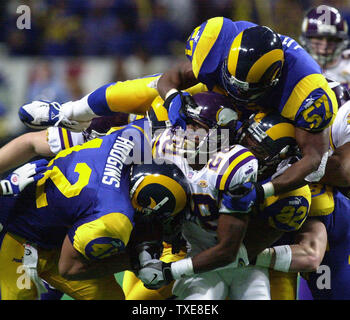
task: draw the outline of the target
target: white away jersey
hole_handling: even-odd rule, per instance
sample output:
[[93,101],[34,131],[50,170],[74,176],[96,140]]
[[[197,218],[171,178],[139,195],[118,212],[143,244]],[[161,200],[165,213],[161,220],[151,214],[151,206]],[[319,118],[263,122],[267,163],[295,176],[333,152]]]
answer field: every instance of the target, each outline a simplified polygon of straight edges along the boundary
[[162,159],[175,164],[180,168],[188,180],[191,188],[191,213],[188,217],[188,221],[184,227],[184,235],[186,239],[190,244],[192,253],[201,251],[216,244],[216,235],[217,220],[219,216],[219,208],[220,192],[228,190],[234,186],[249,181],[256,181],[258,165],[257,160],[249,150],[239,145],[232,146],[221,152],[219,152],[210,158],[206,165],[200,170],[196,171],[192,169],[185,158],[175,152],[172,147],[173,139],[173,134],[171,129],[165,131],[154,141],[153,152],[153,156],[158,159]]
[[338,111],[336,117],[330,129],[330,156],[336,148],[338,148],[348,142],[350,142],[350,101],[347,101]]

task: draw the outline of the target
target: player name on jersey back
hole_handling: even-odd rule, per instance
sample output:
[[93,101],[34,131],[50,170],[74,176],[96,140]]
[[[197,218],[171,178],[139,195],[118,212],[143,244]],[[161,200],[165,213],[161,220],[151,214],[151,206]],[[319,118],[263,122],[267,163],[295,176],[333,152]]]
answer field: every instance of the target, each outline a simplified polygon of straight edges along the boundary
[[102,183],[109,185],[115,184],[113,185],[117,188],[121,187],[120,186],[121,172],[129,155],[135,144],[131,141],[125,138],[118,136],[107,158],[102,179]]

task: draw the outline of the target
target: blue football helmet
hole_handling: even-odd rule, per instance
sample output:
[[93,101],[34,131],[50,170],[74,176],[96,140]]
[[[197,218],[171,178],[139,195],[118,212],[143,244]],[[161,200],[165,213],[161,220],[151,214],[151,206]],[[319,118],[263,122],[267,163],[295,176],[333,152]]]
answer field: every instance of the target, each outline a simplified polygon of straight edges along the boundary
[[130,184],[130,194],[131,202],[137,213],[136,217],[151,219],[158,222],[162,225],[164,240],[168,242],[174,235],[179,233],[188,205],[190,191],[188,183],[182,171],[175,164],[159,164],[154,163],[150,164],[142,164],[133,166],[132,169]]
[[244,30],[234,38],[228,54],[223,63],[221,72],[222,76],[222,84],[225,90],[239,103],[249,103],[258,100],[279,82],[284,62],[284,53],[281,40],[277,33],[276,33],[269,28],[264,26],[254,26]]

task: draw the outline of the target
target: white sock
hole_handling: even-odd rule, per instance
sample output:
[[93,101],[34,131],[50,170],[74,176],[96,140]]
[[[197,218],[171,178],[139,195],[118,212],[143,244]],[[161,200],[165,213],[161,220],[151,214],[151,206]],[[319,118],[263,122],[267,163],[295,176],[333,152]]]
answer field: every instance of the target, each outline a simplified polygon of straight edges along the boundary
[[70,120],[73,121],[83,122],[90,121],[94,118],[98,117],[93,111],[90,107],[88,103],[88,96],[90,95],[87,95],[81,99],[76,101],[72,101],[62,104],[61,112]]

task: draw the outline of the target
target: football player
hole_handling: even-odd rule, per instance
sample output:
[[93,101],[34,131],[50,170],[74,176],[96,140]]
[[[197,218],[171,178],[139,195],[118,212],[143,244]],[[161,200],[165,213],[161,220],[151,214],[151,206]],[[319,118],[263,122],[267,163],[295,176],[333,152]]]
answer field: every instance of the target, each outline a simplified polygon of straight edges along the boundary
[[[127,251],[129,241],[139,236],[133,232],[137,216],[129,195],[129,178],[131,165],[139,156],[142,162],[148,144],[143,121],[115,129],[107,135],[59,152],[49,163],[43,177],[34,184],[29,185],[18,197],[3,201],[3,205],[10,213],[5,222],[5,233],[0,250],[0,259],[3,270],[0,277],[1,295],[3,299],[36,299],[44,288],[41,278],[57,289],[76,299],[124,299],[124,293],[115,280],[114,273],[133,268],[130,258],[130,252],[137,255],[137,250]],[[170,212],[174,216],[186,207],[183,196],[178,202],[177,194],[173,196],[167,204],[168,209],[176,202],[175,210]],[[133,191],[138,195],[142,190],[143,186],[136,186]],[[171,223],[173,217],[165,217],[167,223]],[[159,203],[152,203],[151,207],[156,206],[161,207]],[[147,212],[151,217],[154,211]],[[169,178],[176,185],[176,180]]]
[[[63,140],[68,141],[70,140],[66,138]],[[65,130],[62,130],[62,132],[65,132]],[[60,141],[59,146],[61,143]],[[62,139],[62,134],[61,137]],[[60,128],[59,130],[61,130]],[[57,128],[56,129],[57,131]],[[130,283],[130,282],[129,281],[129,283]],[[141,291],[142,291],[142,290],[141,289]]]
[[292,121],[296,128],[296,138],[303,156],[301,160],[295,163],[280,176],[262,186],[258,184],[251,192],[252,201],[257,201],[267,196],[286,192],[305,184],[305,179],[316,181],[322,177],[327,156],[328,146],[327,128],[332,122],[337,111],[337,104],[334,94],[331,90],[318,65],[302,47],[294,40],[286,36],[279,35],[267,27],[259,26],[249,22],[243,21],[234,22],[226,18],[219,17],[210,19],[194,29],[186,44],[186,55],[189,61],[179,65],[164,73],[158,81],[157,88],[169,109],[169,118],[172,123],[185,126],[186,122],[185,113],[181,111],[186,105],[189,95],[178,90],[203,82],[211,91],[218,87],[223,92],[233,97],[246,113],[252,106],[257,106],[267,109],[273,108],[286,118]]
[[[220,171],[227,172],[227,175],[224,176],[221,183],[221,188],[225,188],[227,189],[234,176],[236,180],[243,170],[250,169],[246,166],[252,166],[251,170],[248,170],[244,180],[245,182],[250,176],[254,177],[256,161],[252,154],[243,148],[237,146],[236,150],[231,150],[230,154],[232,153],[230,161],[223,161],[220,167]],[[236,123],[236,113],[230,108],[224,108],[220,105],[223,103],[231,105],[232,102],[230,98],[219,95],[214,95],[214,100],[217,106],[213,115],[211,113],[211,118],[215,117],[216,113],[218,115],[220,110],[220,121],[222,121],[222,125],[231,122]],[[233,261],[239,249],[239,241],[237,242],[230,252],[229,256],[223,255],[221,256],[217,255],[215,259],[209,262],[215,265],[219,264],[225,265],[228,260]],[[169,134],[173,131],[169,128],[168,131],[161,135],[162,139],[155,142],[156,147],[162,140],[162,147],[167,140],[167,148],[172,148],[175,142],[175,141],[169,139]],[[230,243],[232,243],[231,238],[236,236],[240,237],[245,228],[241,228],[241,233],[231,233],[225,238],[220,239]],[[229,215],[225,215],[221,217],[222,221],[227,220],[226,223],[221,222],[223,226],[233,225],[227,222],[231,220],[235,221],[235,218],[229,217]],[[190,261],[183,259],[177,265],[181,270]],[[220,248],[223,246],[221,242],[217,247],[218,253],[220,253]],[[193,150],[186,150],[188,154],[195,151]],[[225,168],[228,163],[232,164],[229,168]],[[183,159],[183,154],[179,153],[180,158]],[[165,110],[164,108],[160,108],[160,113]],[[233,131],[234,127],[227,127]],[[186,143],[190,141],[190,139],[186,139]],[[173,153],[173,151],[169,150],[167,152]],[[238,218],[238,223],[242,224],[239,219]],[[203,263],[207,264],[204,258]],[[174,150],[183,150],[178,148]],[[207,97],[204,93],[205,100]],[[209,93],[209,97],[213,97]],[[244,248],[240,250],[244,252]],[[214,124],[211,121],[211,126]],[[233,160],[237,157],[236,161]],[[200,94],[198,100],[201,97]],[[217,141],[214,138],[213,141]],[[217,201],[213,199],[212,201]]]
[[[217,97],[216,98],[217,105],[224,104],[221,100],[224,98],[219,95],[212,94],[208,94],[203,96],[207,98],[208,99],[213,99],[213,97]],[[167,110],[161,108],[161,103],[158,103],[158,113],[161,113]],[[173,141],[168,141],[168,149],[170,150],[166,151],[170,154],[172,153],[171,149],[169,149],[173,143]],[[232,101],[231,102],[229,98],[225,98],[224,101],[226,105],[231,105]],[[58,141],[61,141],[60,143],[56,143],[59,147],[62,145],[62,134],[60,134],[59,137]],[[231,109],[229,113],[232,116],[231,120],[234,119],[235,115],[233,111]],[[62,130],[62,132],[65,132],[65,130],[55,128],[51,130]],[[168,119],[165,116],[165,118],[163,116],[164,120]],[[68,141],[69,139],[65,138],[67,139],[63,139],[64,140]],[[191,152],[187,149],[187,153]],[[223,116],[226,113],[222,113]],[[212,122],[210,126],[213,126]],[[233,128],[231,128],[231,131],[233,131]],[[130,281],[129,281],[125,283],[130,283]],[[161,101],[160,97],[158,100]],[[169,136],[167,139],[169,140]],[[157,141],[156,146],[158,142]],[[228,179],[228,177],[225,178]],[[203,205],[200,206],[203,207]]]
[[302,23],[300,41],[302,45],[319,64],[325,77],[334,80],[347,86],[348,88],[350,81],[350,67],[349,56],[344,51],[348,45],[348,25],[346,21],[342,16],[338,9],[327,5],[320,5],[309,10],[306,14]]
[[[269,299],[269,285],[267,276],[262,268],[243,268],[235,270],[237,266],[237,261],[228,260],[224,267],[222,256],[232,252],[232,248],[220,246],[221,239],[226,233],[230,234],[230,230],[224,229],[220,223],[224,214],[226,226],[232,217],[248,218],[249,214],[243,215],[244,209],[240,207],[223,213],[221,199],[222,195],[240,182],[245,176],[244,172],[253,172],[257,170],[252,167],[249,158],[253,156],[248,150],[238,145],[232,146],[223,151],[214,153],[208,162],[203,164],[198,169],[198,161],[194,164],[189,161],[196,153],[192,147],[196,146],[191,142],[192,150],[188,145],[189,141],[196,141],[193,136],[185,135],[184,139],[174,136],[174,132],[169,128],[156,141],[153,152],[159,158],[164,158],[177,164],[185,174],[190,182],[191,192],[191,214],[184,226],[183,234],[190,245],[189,257],[184,260],[192,260],[193,275],[186,274],[189,265],[181,266],[183,275],[174,267],[185,261],[168,264],[163,262],[148,263],[138,274],[148,288],[155,288],[160,284],[148,278],[148,274],[158,274],[162,284],[167,283],[171,280],[176,279],[173,293],[180,299],[224,299],[228,296],[232,299]],[[249,247],[248,254],[253,257],[285,232],[298,229],[307,216],[310,199],[308,186],[299,190],[268,199],[264,208],[259,210],[257,216],[262,220],[268,220],[269,224],[262,233],[263,237],[253,245],[254,241],[248,242]],[[260,179],[265,171],[267,164],[278,163],[282,157],[292,153],[295,146],[294,129],[293,125],[287,121],[281,122],[279,115],[267,116],[259,113],[249,127],[255,136],[259,136],[261,145],[264,141],[268,149],[261,148],[249,145],[253,153],[261,158]],[[230,118],[221,106],[225,106],[224,98],[215,100],[216,95],[212,93],[201,93],[193,96],[198,107],[188,108],[188,117],[193,120],[189,127],[201,123],[208,128],[223,128],[217,125],[220,120],[220,116]],[[204,137],[210,142],[213,137],[213,133],[209,131]],[[244,141],[251,136],[244,131],[245,135]],[[281,130],[286,136],[279,137]],[[248,227],[256,217],[249,220]],[[226,127],[231,132],[235,130],[231,127]],[[231,206],[231,202],[227,200],[226,205]],[[238,285],[239,279],[246,279]],[[245,255],[241,255],[243,263]],[[294,201],[293,207],[289,204]],[[222,130],[219,135],[224,135]],[[183,160],[184,154],[187,161]],[[274,149],[274,141],[277,145]],[[245,248],[242,244],[241,250]],[[270,131],[266,130],[272,127]]]
[[[325,229],[326,237],[323,241],[318,241],[321,250],[316,251],[313,256],[320,260],[319,265],[315,268],[307,271],[313,271],[308,273],[302,273],[315,300],[350,300],[350,283],[349,278],[350,274],[349,261],[349,240],[350,220],[348,214],[350,204],[350,200],[335,188],[318,184],[310,185],[312,196],[312,202],[310,212],[310,219],[314,220],[314,224],[319,223],[324,224],[318,228]],[[320,233],[316,234],[319,238]],[[293,254],[293,260],[295,259]]]
[[[343,247],[347,242],[345,236],[343,244],[336,242],[331,243],[333,250],[327,250],[325,253],[325,246],[330,239],[334,239],[335,231],[345,235],[347,234],[347,218],[337,208],[342,208],[347,207],[347,200],[340,195],[338,190],[330,188],[330,186],[343,187],[339,189],[349,198],[348,189],[350,182],[348,178],[349,174],[348,158],[349,142],[349,129],[348,116],[350,112],[350,103],[345,101],[338,112],[335,120],[331,127],[330,134],[330,156],[328,160],[324,177],[319,181],[329,186],[319,186],[310,188],[314,191],[317,190],[323,190],[320,194],[313,192],[312,202],[310,216],[315,215],[317,219],[307,220],[305,227],[309,229],[296,238],[303,244],[303,255],[297,258],[303,259],[308,269],[299,268],[295,268],[296,271],[316,271],[320,264],[329,266],[331,270],[339,269],[339,275],[346,271],[346,266],[341,262],[342,258],[332,259],[331,262],[326,257],[330,255],[332,257],[344,254]],[[279,279],[277,283],[272,276],[270,280],[273,285],[274,296],[278,299],[295,299],[297,282],[296,273],[278,273],[272,271],[273,274],[278,276]],[[339,300],[342,294],[347,297],[348,289],[344,280],[340,290],[338,285],[334,285],[334,290],[319,290],[316,285],[317,276],[313,272],[310,281],[310,285],[313,289],[313,294],[315,299],[319,299],[327,296],[330,300],[336,296]],[[326,199],[320,196],[324,194],[328,194],[331,203],[335,202],[333,211],[328,210],[329,205],[326,201],[321,202],[317,199]],[[293,244],[295,239],[291,238],[289,239],[284,239],[284,244]],[[324,209],[327,214],[324,218],[320,214],[322,208],[322,204],[326,205]],[[322,260],[324,253],[327,264]],[[329,219],[333,219],[334,223],[329,224]],[[336,277],[336,273],[334,271],[331,278]],[[306,284],[302,281],[302,289]],[[281,286],[281,279],[285,284]],[[339,279],[334,281],[339,283]]]
[[[300,230],[279,240],[275,245],[282,245],[290,248],[289,258],[291,261],[289,269],[277,273],[273,272],[270,276],[271,287],[273,298],[280,300],[285,299],[291,300],[296,299],[297,277],[297,272],[302,272],[302,276],[307,280],[307,284],[311,291],[314,300],[346,300],[350,299],[349,264],[348,258],[349,246],[349,236],[350,220],[347,213],[350,205],[350,200],[338,190],[332,187],[320,184],[310,184],[312,199],[309,215]],[[255,264],[275,270],[277,262],[274,262],[275,248],[267,248],[258,256]],[[282,260],[286,258],[286,252],[282,252],[280,256]]]
[[[328,205],[326,201],[321,202],[317,199],[325,199],[325,196],[320,197],[321,194],[328,194],[331,198],[336,197],[334,208],[342,208],[347,205],[345,200],[340,196],[338,191],[328,186],[349,187],[350,182],[348,178],[349,167],[347,163],[347,157],[349,146],[349,130],[348,115],[350,111],[350,103],[344,100],[342,85],[338,84],[333,87],[341,106],[330,129],[330,156],[328,160],[324,176],[320,182],[327,185],[322,187],[314,185],[311,189],[313,190],[310,216],[320,216],[320,221],[313,219],[307,219],[306,223],[302,226],[303,231],[297,235],[297,239],[290,237],[283,237],[277,245],[281,244],[286,245],[294,244],[296,240],[300,246],[291,245],[293,253],[293,261],[289,271],[316,271],[322,260],[327,242],[327,233],[329,233],[329,237],[333,238],[334,230],[347,230],[346,216],[344,216],[336,210],[326,215],[325,223],[319,213],[328,210]],[[271,291],[273,299],[296,299],[297,283],[297,273],[290,273],[270,271],[270,275]],[[332,269],[342,269],[343,264],[338,265],[335,259],[331,264],[327,263],[327,265],[332,265]],[[330,226],[327,221],[332,218],[343,223],[336,223]],[[333,243],[334,252],[343,250],[337,243]],[[343,193],[348,196],[348,188],[340,188]],[[330,297],[335,294],[326,290],[325,294]],[[324,190],[319,194],[314,192],[316,190]],[[296,254],[293,250],[299,250]],[[342,235],[347,232],[341,231]],[[327,250],[326,255],[331,252]],[[325,205],[324,209],[321,204]],[[273,250],[269,253],[273,254]]]
[[296,138],[303,157],[280,176],[264,185],[256,184],[250,193],[252,202],[258,202],[269,196],[292,190],[306,183],[304,179],[308,181],[317,181],[322,177],[327,158],[328,144],[327,128],[332,122],[337,111],[337,102],[333,93],[323,75],[319,66],[297,42],[288,37],[278,35],[270,29],[244,21],[234,22],[221,16],[208,20],[196,28],[189,37],[186,46],[186,54],[190,61],[183,63],[161,75],[156,75],[104,86],[96,90],[79,101],[66,103],[61,108],[57,103],[51,104],[36,101],[20,108],[20,117],[24,123],[38,128],[58,124],[73,128],[79,121],[86,122],[97,116],[109,114],[114,111],[142,113],[149,109],[150,103],[159,93],[165,100],[165,105],[169,110],[169,119],[173,125],[187,126],[182,108],[191,100],[191,93],[178,91],[191,87],[200,90],[213,90],[232,96],[241,107],[242,115],[251,113],[251,108],[274,108],[283,116],[291,120],[296,127]]

